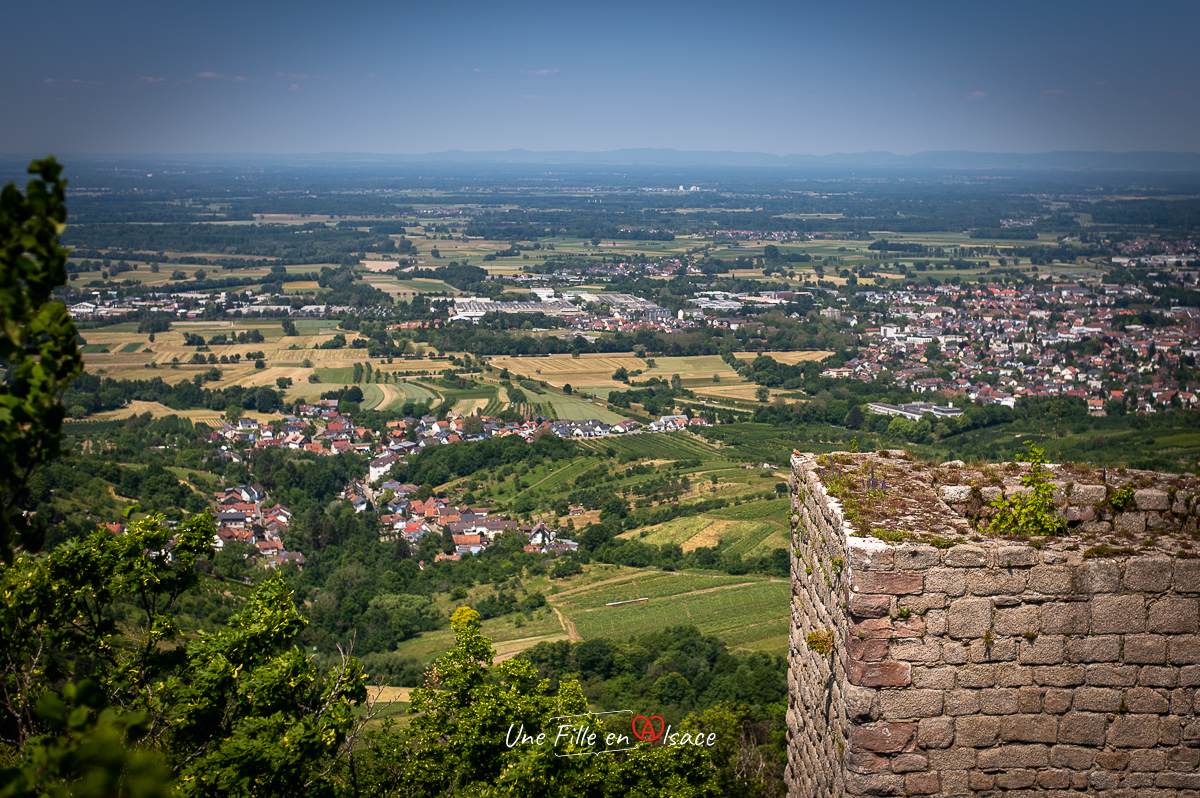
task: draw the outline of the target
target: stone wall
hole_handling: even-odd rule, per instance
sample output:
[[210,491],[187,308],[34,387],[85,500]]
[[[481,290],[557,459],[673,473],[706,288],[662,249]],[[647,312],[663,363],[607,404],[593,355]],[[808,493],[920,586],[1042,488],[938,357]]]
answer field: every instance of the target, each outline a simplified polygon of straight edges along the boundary
[[[1189,536],[1197,534],[1195,487],[1191,482],[1141,487],[1111,507],[1117,485],[1069,482],[1070,475],[1056,474],[1058,514],[1070,522],[1069,535],[1020,541],[980,533],[981,493],[1020,490],[1013,479],[981,489],[978,479],[947,479],[947,469],[916,472],[915,467],[869,454],[844,457],[841,494],[862,477],[864,494],[877,497],[897,522],[864,529],[862,501],[834,498],[825,483],[828,475],[812,454],[792,458],[793,598],[790,642],[788,793],[794,798],[889,795],[1098,795],[1124,798],[1200,798],[1200,560],[1191,559]],[[888,473],[893,485],[929,484],[922,500],[866,490],[866,465]],[[936,526],[937,537],[922,537],[916,530]],[[1146,484],[1150,477],[1130,475],[1128,485]]]

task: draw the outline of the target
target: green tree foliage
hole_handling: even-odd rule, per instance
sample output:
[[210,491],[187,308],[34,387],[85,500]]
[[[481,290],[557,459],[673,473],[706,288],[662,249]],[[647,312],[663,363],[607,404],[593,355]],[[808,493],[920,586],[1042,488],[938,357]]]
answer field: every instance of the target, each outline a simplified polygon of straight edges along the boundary
[[34,550],[40,546],[44,528],[21,511],[27,481],[35,469],[60,454],[60,434],[65,412],[58,395],[83,370],[76,344],[77,331],[63,303],[52,300],[52,292],[67,281],[66,264],[68,251],[57,243],[66,225],[65,190],[67,180],[61,178],[62,167],[52,158],[32,162],[28,171],[38,177],[29,182],[24,195],[10,182],[0,193],[0,363],[7,373],[0,387],[0,515],[0,556],[9,561],[14,542]]
[[[367,751],[356,757],[358,782],[369,793],[405,796],[569,796],[647,796],[681,798],[721,794],[715,779],[716,771],[707,749],[688,746],[670,748],[641,741],[630,751],[592,756],[557,756],[553,745],[506,745],[510,728],[521,727],[536,734],[543,731],[552,739],[557,730],[555,718],[578,714],[594,728],[603,728],[599,718],[586,715],[589,708],[577,681],[561,679],[553,695],[530,661],[515,658],[493,666],[494,649],[481,632],[478,612],[463,606],[451,618],[456,640],[452,651],[435,662],[423,687],[413,691],[411,709],[418,714],[407,729],[387,728],[371,737]],[[557,753],[582,753],[569,744],[559,747]]]

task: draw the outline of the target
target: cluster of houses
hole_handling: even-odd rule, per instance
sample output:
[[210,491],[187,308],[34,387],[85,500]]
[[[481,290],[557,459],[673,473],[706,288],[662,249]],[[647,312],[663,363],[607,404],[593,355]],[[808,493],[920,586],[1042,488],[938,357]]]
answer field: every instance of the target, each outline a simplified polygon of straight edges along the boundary
[[455,549],[453,554],[438,553],[434,561],[459,560],[463,553],[479,553],[506,532],[516,531],[528,536],[526,551],[558,554],[576,550],[577,542],[558,538],[556,529],[539,522],[535,525],[523,525],[504,516],[495,516],[485,507],[458,506],[445,499],[436,497],[416,498],[419,487],[388,479],[374,489],[381,525],[380,539],[384,541],[403,539],[416,546],[426,535],[451,536]]
[[1144,301],[1152,298],[1137,287],[1085,286],[1071,282],[1019,287],[996,285],[959,286],[945,285],[926,291],[859,292],[868,302],[888,304],[887,311],[869,311],[849,320],[865,327],[864,344],[858,357],[839,367],[826,369],[822,376],[870,381],[887,374],[896,385],[920,393],[963,396],[989,404],[1014,406],[1021,397],[1074,396],[1085,400],[1092,415],[1104,415],[1106,405],[1115,401],[1134,411],[1151,412],[1199,406],[1200,384],[1181,384],[1174,376],[1180,365],[1200,356],[1200,309],[1178,305],[1164,312],[1163,324],[1143,326],[1137,312],[1114,304],[1113,298],[1133,292]]
[[219,551],[231,544],[239,543],[256,548],[258,563],[271,569],[281,564],[292,563],[302,567],[306,562],[303,553],[286,551],[282,538],[292,519],[292,510],[277,503],[267,507],[267,493],[258,483],[251,485],[243,485],[216,492],[213,497],[217,527],[213,542],[214,548]]

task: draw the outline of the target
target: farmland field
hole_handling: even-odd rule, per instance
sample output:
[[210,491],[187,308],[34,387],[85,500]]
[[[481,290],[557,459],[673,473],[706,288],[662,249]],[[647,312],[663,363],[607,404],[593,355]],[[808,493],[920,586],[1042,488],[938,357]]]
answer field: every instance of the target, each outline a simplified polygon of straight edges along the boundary
[[601,449],[611,447],[619,453],[628,453],[645,459],[672,460],[698,458],[702,460],[713,459],[719,456],[717,448],[706,442],[683,432],[672,432],[659,434],[641,433],[622,436],[612,436],[601,439],[587,440],[585,444],[592,448]]
[[[813,360],[820,361],[834,354],[830,351],[820,350],[806,350],[802,351],[782,351],[778,352],[768,351],[763,353],[780,363],[792,365]],[[740,360],[753,360],[758,356],[758,352],[737,352],[733,355]]]
[[[564,598],[561,604],[550,596],[551,605],[559,606],[584,639],[596,637],[622,638],[673,625],[695,625],[704,633],[722,637],[730,647],[744,647],[776,653],[785,649],[791,587],[786,581],[751,580],[745,577],[730,577],[668,576],[638,579],[612,586],[583,591]],[[649,596],[649,602],[616,607],[604,607],[605,603]]]

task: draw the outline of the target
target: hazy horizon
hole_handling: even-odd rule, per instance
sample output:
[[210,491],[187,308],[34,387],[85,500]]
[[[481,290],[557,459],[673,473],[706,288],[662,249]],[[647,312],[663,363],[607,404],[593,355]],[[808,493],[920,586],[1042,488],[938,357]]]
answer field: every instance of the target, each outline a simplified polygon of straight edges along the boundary
[[[44,38],[15,36],[0,56],[1,151],[122,154],[260,154],[497,152],[509,150],[598,152],[648,148],[783,155],[947,151],[1026,154],[1064,151],[1191,152],[1200,150],[1200,59],[1190,39],[1200,20],[1197,4],[1100,2],[1089,5],[1019,2],[983,9],[936,1],[915,7],[876,2],[845,5],[756,3],[737,8],[710,3],[521,4],[515,7],[470,2],[449,6],[368,4],[347,8],[310,3],[237,5],[220,0],[198,7],[152,5],[141,0],[103,7],[66,0]],[[39,8],[23,5],[9,10],[12,32],[48,29]]]

